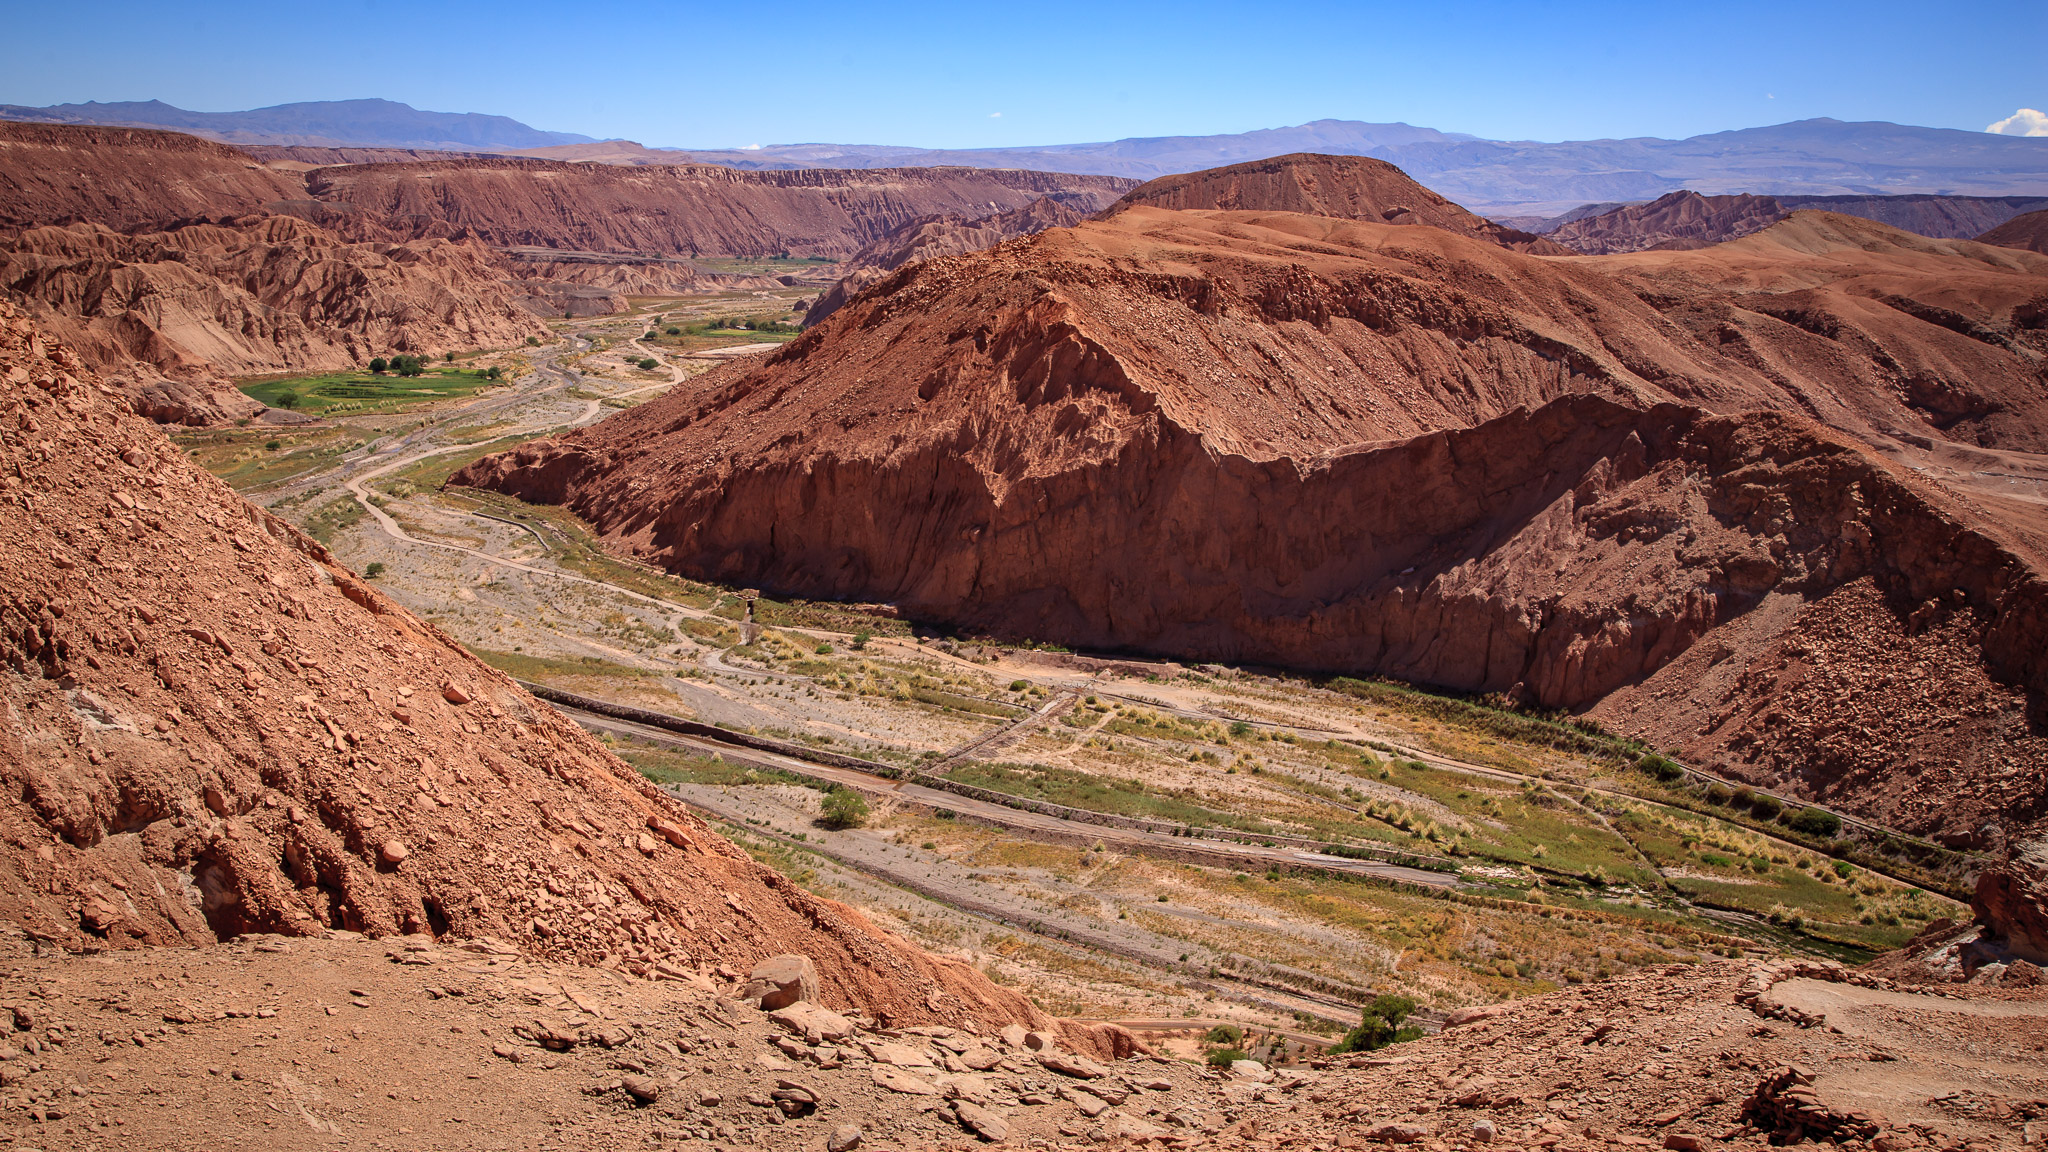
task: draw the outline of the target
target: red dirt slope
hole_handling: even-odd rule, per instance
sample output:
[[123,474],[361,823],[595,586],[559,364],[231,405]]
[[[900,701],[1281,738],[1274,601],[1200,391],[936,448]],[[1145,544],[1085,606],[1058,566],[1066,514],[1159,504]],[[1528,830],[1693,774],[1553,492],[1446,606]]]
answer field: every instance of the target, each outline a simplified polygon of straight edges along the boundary
[[[2048,261],[1995,248],[1906,236],[1874,223],[1808,214],[1716,250],[1565,261],[1532,258],[1440,230],[1287,215],[1128,209],[1107,219],[901,270],[764,363],[723,369],[598,426],[481,461],[456,479],[573,507],[623,548],[680,571],[810,596],[891,601],[921,619],[1081,645],[1380,673],[1460,688],[1513,692],[1550,707],[1597,708],[1715,638],[1717,674],[1698,700],[1630,698],[1629,727],[1684,724],[1667,742],[1708,744],[1729,768],[1967,839],[2002,805],[2014,826],[2042,820],[2048,744],[2033,728],[2048,677],[2048,567],[1994,518],[1808,421],[1814,413],[1872,443],[1889,427],[2035,450],[2048,441],[2039,333],[2017,316],[2048,284]],[[1873,612],[1928,650],[1895,729],[1854,722],[1865,701],[1822,678],[1789,724],[1773,669],[1818,622],[1782,607]],[[1832,725],[1828,756],[1812,757],[1812,725]],[[1967,722],[1942,720],[1949,701],[1970,701]]]
[[1,919],[66,948],[205,943],[246,931],[315,936],[331,929],[502,937],[537,955],[678,975],[792,951],[814,958],[827,1000],[910,1022],[964,1018],[1049,1024],[1043,1014],[964,965],[934,959],[756,864],[558,715],[340,567],[316,544],[192,466],[154,427],[123,411],[80,361],[2,302],[0,309],[0,631]]

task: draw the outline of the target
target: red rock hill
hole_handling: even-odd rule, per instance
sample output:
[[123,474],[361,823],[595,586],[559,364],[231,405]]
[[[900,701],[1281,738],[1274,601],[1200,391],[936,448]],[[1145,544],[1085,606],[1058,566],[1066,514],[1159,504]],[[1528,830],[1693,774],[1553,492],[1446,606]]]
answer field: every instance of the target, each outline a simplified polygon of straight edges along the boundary
[[623,548],[681,571],[811,596],[889,600],[922,619],[1074,644],[1389,675],[1600,712],[1705,759],[1925,830],[1966,831],[1989,812],[2040,821],[2048,743],[2033,727],[2048,671],[2039,514],[1963,503],[1867,450],[1885,431],[2035,451],[2048,444],[2048,404],[2037,375],[2044,335],[2022,313],[2048,285],[2048,261],[1995,248],[1908,236],[1869,222],[1809,213],[1715,250],[1567,261],[1533,258],[1444,230],[1283,214],[1126,208],[1108,219],[902,269],[761,365],[728,368],[592,428],[482,461],[457,479],[575,508]]

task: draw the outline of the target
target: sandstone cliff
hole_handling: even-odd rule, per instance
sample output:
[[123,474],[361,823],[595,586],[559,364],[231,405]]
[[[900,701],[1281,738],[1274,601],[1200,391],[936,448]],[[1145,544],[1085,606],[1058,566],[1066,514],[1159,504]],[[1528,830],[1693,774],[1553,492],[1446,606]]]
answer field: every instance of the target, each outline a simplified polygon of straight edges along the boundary
[[699,165],[617,167],[503,157],[314,169],[306,175],[308,195],[324,204],[346,206],[364,219],[413,237],[473,235],[493,245],[690,256],[771,256],[779,253],[840,259],[913,219],[937,213],[977,215],[1020,208],[1047,194],[1066,193],[1089,211],[1105,206],[1130,185],[1116,178],[1015,171],[940,168],[747,172]]
[[[2021,534],[1866,450],[1888,427],[2038,452],[2048,428],[2039,364],[2043,332],[2025,327],[2024,304],[2048,284],[2048,262],[1964,242],[1924,240],[1862,221],[1808,214],[1717,250],[1571,261],[1536,259],[1438,229],[1276,214],[1127,208],[1104,220],[898,271],[761,365],[727,368],[592,428],[479,462],[456,479],[571,506],[629,550],[680,571],[812,596],[893,601],[913,617],[1066,643],[1389,675],[1459,688],[1510,692],[1547,706],[1604,710],[1683,657],[1708,660],[1696,698],[1627,697],[1619,719],[1636,731],[1683,716],[1676,742],[1743,773],[1928,830],[1977,836],[1986,815],[2004,809],[2013,827],[2041,821],[2048,743],[2034,729],[2048,674],[2043,566]],[[1935,653],[1883,698],[1907,704],[1897,727],[1841,722],[1864,707],[1825,666],[1802,677],[1774,669],[1821,638],[1855,647],[1880,675],[1902,646]],[[1783,695],[1804,684],[1797,717],[1783,716]]]
[[41,325],[128,393],[137,411],[159,420],[198,424],[241,416],[261,407],[232,388],[230,377],[346,369],[392,351],[419,353],[508,345],[547,331],[503,284],[495,255],[472,241],[427,240],[394,245],[348,244],[330,232],[292,217],[264,216],[128,236],[94,224],[32,228],[0,239],[0,288],[26,304]]
[[[571,724],[338,565],[321,547],[195,468],[157,430],[123,411],[83,363],[0,303],[0,665],[0,830],[0,918],[62,948],[208,943],[246,931],[312,936],[331,929],[501,938],[532,954],[684,976],[720,963],[744,969],[766,955],[797,951],[814,958],[826,1000],[900,1023],[964,1019],[1052,1026],[1045,1015],[964,965],[935,959],[758,865]],[[1108,1036],[1072,1026],[1069,1041],[1101,1051]]]

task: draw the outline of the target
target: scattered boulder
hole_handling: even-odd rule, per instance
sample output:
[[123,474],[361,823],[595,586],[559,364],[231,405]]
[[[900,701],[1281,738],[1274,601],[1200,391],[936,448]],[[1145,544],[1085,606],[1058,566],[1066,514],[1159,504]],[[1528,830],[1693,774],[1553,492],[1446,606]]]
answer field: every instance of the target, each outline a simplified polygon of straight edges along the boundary
[[845,1039],[853,1035],[856,1029],[855,1025],[844,1016],[806,1001],[800,1001],[786,1007],[774,1009],[769,1014],[771,1020],[794,1033],[804,1036],[807,1042],[814,1044]]
[[852,1152],[861,1146],[864,1138],[862,1130],[855,1125],[843,1124],[834,1128],[826,1143],[827,1152]]
[[935,1084],[892,1067],[878,1066],[872,1069],[873,1080],[879,1086],[892,1091],[905,1094],[937,1096],[941,1091]]
[[998,1033],[1001,1040],[1011,1048],[1020,1048],[1025,1046],[1029,1033],[1020,1025],[1013,1023],[1002,1026]]
[[781,1009],[802,1001],[815,1001],[818,993],[816,968],[808,956],[797,954],[785,954],[771,957],[760,962],[751,970],[749,983],[742,989],[741,998],[755,1002],[765,1010]]
[[1501,1015],[1504,1009],[1496,1004],[1488,1006],[1474,1006],[1457,1009],[1449,1014],[1442,1025],[1443,1029],[1450,1029]]
[[953,1105],[954,1113],[962,1127],[972,1131],[985,1141],[1000,1142],[1008,1135],[1009,1125],[1004,1119],[989,1110],[964,1100],[956,1100]]
[[624,1075],[620,1081],[620,1086],[634,1101],[638,1106],[644,1107],[656,1103],[661,1096],[664,1086],[662,1082],[651,1077],[640,1075]]
[[1497,1125],[1493,1120],[1483,1118],[1476,1121],[1471,1125],[1470,1134],[1473,1142],[1483,1144],[1491,1144],[1498,1138],[1499,1132]]
[[1109,1070],[1105,1067],[1083,1057],[1055,1051],[1041,1052],[1038,1060],[1039,1064],[1049,1070],[1064,1075],[1081,1079],[1097,1079],[1107,1075]]
[[1260,1061],[1247,1059],[1233,1061],[1229,1069],[1229,1074],[1236,1080],[1263,1084],[1270,1083],[1275,1079],[1275,1075],[1269,1067]]
[[1378,1126],[1365,1133],[1368,1139],[1384,1142],[1402,1144],[1412,1144],[1422,1141],[1430,1134],[1430,1130],[1420,1125],[1405,1123],[1387,1123]]
[[1137,1118],[1119,1113],[1110,1127],[1111,1136],[1118,1139],[1143,1140],[1160,1138],[1169,1134],[1169,1130]]

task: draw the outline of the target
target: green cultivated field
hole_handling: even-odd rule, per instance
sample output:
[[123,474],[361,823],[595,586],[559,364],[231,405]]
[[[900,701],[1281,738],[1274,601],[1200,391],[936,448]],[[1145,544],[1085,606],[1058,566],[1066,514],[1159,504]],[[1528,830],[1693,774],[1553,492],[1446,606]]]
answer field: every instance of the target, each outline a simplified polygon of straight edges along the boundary
[[242,392],[271,407],[295,407],[285,402],[287,392],[299,398],[295,410],[314,415],[391,412],[430,403],[467,398],[484,389],[501,383],[485,378],[478,370],[431,366],[423,376],[407,378],[391,374],[377,375],[362,371],[244,382],[238,386]]

